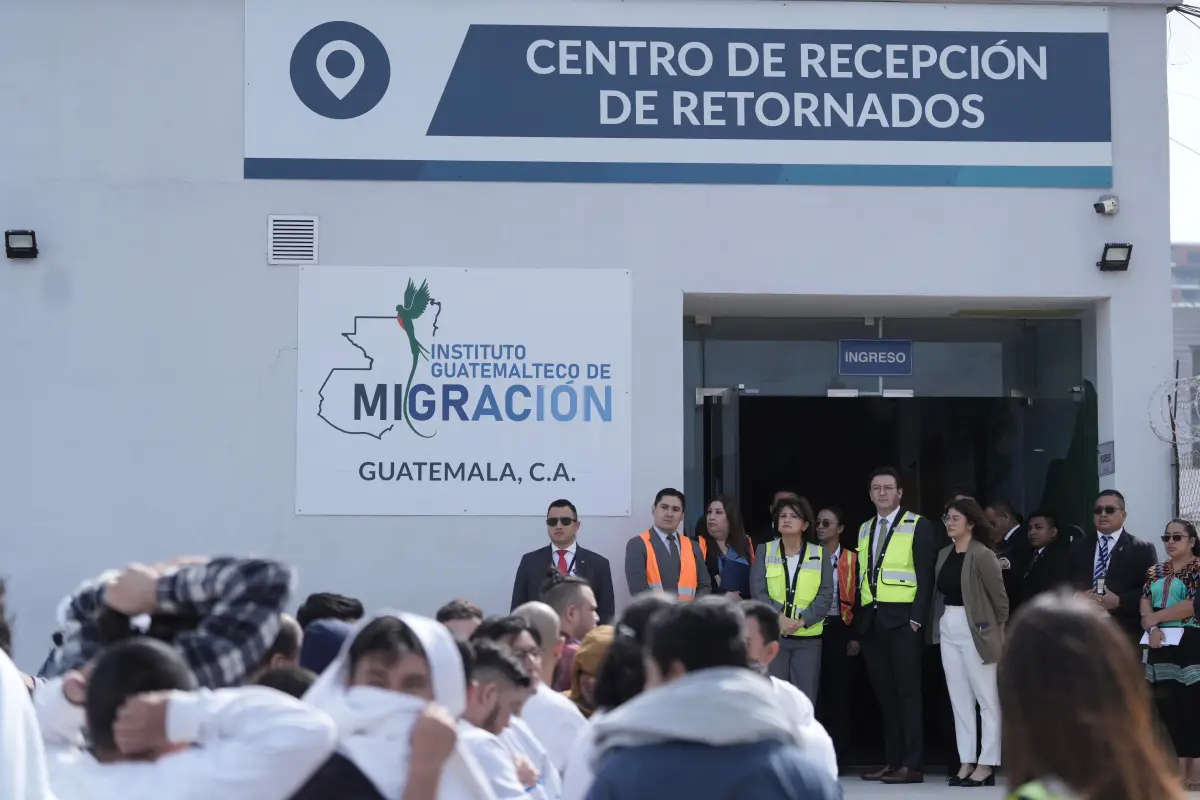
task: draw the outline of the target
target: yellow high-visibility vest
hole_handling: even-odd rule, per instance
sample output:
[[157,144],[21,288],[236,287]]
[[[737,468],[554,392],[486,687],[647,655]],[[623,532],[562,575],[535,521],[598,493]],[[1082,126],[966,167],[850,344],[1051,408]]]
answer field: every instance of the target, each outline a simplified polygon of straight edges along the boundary
[[[865,606],[877,601],[884,603],[911,603],[916,599],[917,585],[913,548],[916,526],[921,515],[901,510],[895,519],[894,530],[884,546],[879,565],[871,562],[871,532],[877,518],[873,518],[860,526],[858,541],[859,566],[861,578],[860,587],[861,604]],[[887,537],[888,530],[878,530],[876,537]]]
[[[788,576],[781,547],[781,539],[777,539],[765,545],[765,565],[768,594],[772,600],[785,606],[785,613],[792,619],[802,619],[802,611],[811,605],[820,590],[824,555],[823,547],[805,542],[801,552],[795,577],[795,590],[791,605],[787,603]],[[822,613],[820,620],[811,626],[799,628],[792,636],[798,637],[820,636],[823,629],[824,617]]]

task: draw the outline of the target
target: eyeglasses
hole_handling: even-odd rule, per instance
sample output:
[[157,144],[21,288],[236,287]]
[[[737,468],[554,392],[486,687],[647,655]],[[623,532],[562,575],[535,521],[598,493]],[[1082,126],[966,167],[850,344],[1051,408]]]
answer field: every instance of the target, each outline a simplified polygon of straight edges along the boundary
[[1186,541],[1189,537],[1185,534],[1165,534],[1161,536],[1161,540],[1165,543]]
[[546,524],[549,528],[558,525],[565,527],[570,526],[577,521],[571,517],[550,517],[546,519]]
[[892,486],[871,486],[870,488],[871,492],[878,494],[884,494],[896,491],[896,487]]
[[1103,515],[1114,515],[1123,509],[1113,506],[1096,506],[1094,509],[1094,515],[1098,516]]
[[831,520],[821,519],[816,523],[817,527],[822,529],[832,527],[837,523]]

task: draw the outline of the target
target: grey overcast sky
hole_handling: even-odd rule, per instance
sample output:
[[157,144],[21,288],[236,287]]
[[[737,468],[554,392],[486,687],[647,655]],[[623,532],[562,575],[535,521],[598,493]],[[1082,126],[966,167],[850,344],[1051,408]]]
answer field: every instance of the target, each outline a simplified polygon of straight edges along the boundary
[[1171,194],[1171,237],[1175,243],[1200,243],[1200,20],[1185,18],[1176,12],[1167,15],[1169,40],[1168,69],[1170,136]]

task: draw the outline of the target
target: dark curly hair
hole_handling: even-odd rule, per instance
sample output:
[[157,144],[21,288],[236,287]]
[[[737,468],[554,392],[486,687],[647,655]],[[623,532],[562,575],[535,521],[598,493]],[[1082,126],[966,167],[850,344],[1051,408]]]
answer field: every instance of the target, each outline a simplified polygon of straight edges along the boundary
[[599,709],[614,709],[642,693],[646,679],[644,654],[647,634],[653,618],[672,606],[676,601],[663,594],[645,594],[636,598],[626,609],[615,626],[616,630],[612,643],[598,668],[594,693],[595,707]]

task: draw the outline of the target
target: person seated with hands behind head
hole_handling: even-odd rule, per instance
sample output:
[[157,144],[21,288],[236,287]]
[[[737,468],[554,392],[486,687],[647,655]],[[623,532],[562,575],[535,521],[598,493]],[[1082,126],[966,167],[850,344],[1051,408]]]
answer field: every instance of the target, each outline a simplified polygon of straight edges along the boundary
[[[337,743],[334,723],[324,712],[265,686],[211,691],[199,689],[179,651],[162,642],[140,636],[112,645],[96,659],[93,667],[46,682],[35,694],[42,717],[60,724],[43,727],[51,786],[58,800],[210,800],[285,800],[327,759]],[[87,725],[86,750],[77,734]]]
[[53,654],[42,677],[57,677],[83,667],[107,645],[142,632],[135,620],[145,620],[144,633],[171,642],[202,687],[217,688],[240,685],[261,664],[280,631],[282,610],[294,583],[294,570],[279,562],[265,559],[209,558],[188,557],[154,565],[132,564],[121,571],[110,571],[81,585],[64,603],[62,625],[63,643]]

